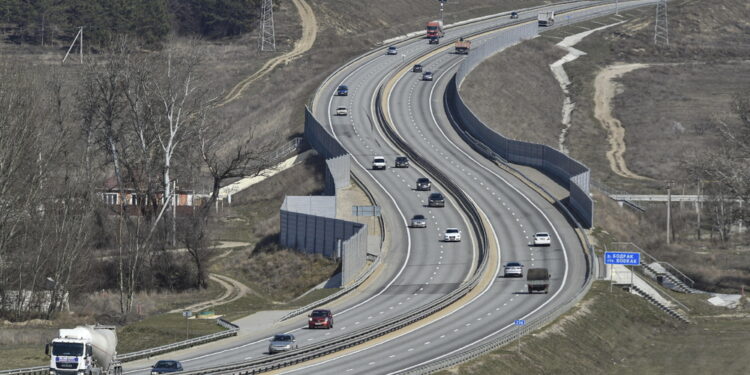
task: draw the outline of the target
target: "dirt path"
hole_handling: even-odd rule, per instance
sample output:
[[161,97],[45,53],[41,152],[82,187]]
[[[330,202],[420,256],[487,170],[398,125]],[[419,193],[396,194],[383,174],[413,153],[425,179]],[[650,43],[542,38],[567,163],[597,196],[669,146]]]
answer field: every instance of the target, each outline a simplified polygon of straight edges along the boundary
[[237,99],[249,85],[270,72],[277,66],[282,63],[287,64],[299,57],[304,53],[311,49],[315,41],[317,35],[318,27],[315,16],[311,7],[307,4],[305,0],[292,0],[298,11],[302,24],[302,34],[301,39],[296,42],[293,50],[283,55],[274,58],[268,61],[256,72],[241,81],[219,102],[218,106],[222,106],[231,102]]
[[612,110],[611,101],[616,94],[617,84],[611,80],[620,77],[626,73],[638,69],[648,67],[646,64],[617,64],[604,68],[598,73],[595,79],[595,105],[594,114],[608,134],[607,136],[610,146],[610,150],[605,153],[613,172],[626,178],[639,179],[644,180],[650,178],[638,175],[629,170],[623,156],[626,150],[625,139],[624,141],[625,131],[620,121],[612,116]]
[[194,311],[199,311],[210,307],[235,301],[249,294],[255,294],[255,292],[251,289],[237,280],[221,275],[211,273],[209,276],[210,279],[220,284],[225,290],[223,294],[217,298],[212,300],[202,302],[185,307],[172,310],[170,313],[175,313],[187,310]]

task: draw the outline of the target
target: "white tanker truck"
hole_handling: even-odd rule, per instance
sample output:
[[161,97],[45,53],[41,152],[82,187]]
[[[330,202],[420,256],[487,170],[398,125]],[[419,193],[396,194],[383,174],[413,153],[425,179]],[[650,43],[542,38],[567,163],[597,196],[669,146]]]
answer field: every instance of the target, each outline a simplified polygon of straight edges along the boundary
[[105,374],[118,375],[122,373],[121,365],[116,359],[116,352],[117,338],[114,326],[97,326],[81,326],[71,329],[59,329],[59,336],[46,346],[45,353],[50,356],[50,375],[101,375]]

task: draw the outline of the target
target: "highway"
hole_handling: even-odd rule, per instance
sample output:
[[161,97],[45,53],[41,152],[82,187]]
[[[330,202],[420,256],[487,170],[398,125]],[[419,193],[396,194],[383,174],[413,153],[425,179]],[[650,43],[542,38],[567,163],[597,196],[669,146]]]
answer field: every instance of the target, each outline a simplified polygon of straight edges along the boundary
[[[431,302],[455,289],[472,275],[479,261],[477,239],[465,213],[458,209],[453,196],[448,195],[445,208],[427,208],[427,192],[415,192],[415,179],[429,175],[413,164],[410,168],[393,168],[393,161],[401,152],[388,141],[377,119],[377,94],[394,72],[398,71],[381,104],[385,116],[403,141],[429,163],[438,167],[456,183],[484,217],[494,253],[500,263],[519,261],[527,267],[547,267],[552,275],[550,293],[528,295],[524,279],[504,279],[500,267],[491,268],[488,283],[465,304],[417,328],[407,328],[377,343],[287,369],[287,373],[391,373],[407,369],[473,346],[495,336],[512,327],[514,321],[551,312],[574,298],[586,283],[587,262],[580,239],[563,214],[537,192],[471,149],[452,128],[443,105],[443,92],[463,56],[438,50],[448,44],[430,45],[423,39],[413,39],[399,45],[398,56],[385,56],[384,49],[356,60],[333,75],[319,89],[310,110],[352,155],[353,172],[367,185],[382,208],[387,233],[385,263],[375,282],[371,282],[355,295],[333,303],[335,326],[330,330],[307,330],[304,317],[296,318],[272,328],[260,327],[252,334],[166,355],[181,361],[187,371],[266,357],[269,334],[291,331],[301,347],[369,326]],[[504,17],[447,30],[446,39],[512,23],[510,19]],[[420,81],[421,74],[403,69],[409,61],[430,53],[419,61],[427,71],[435,72],[435,81]],[[438,240],[447,226],[461,228],[464,237],[462,242],[448,244]],[[531,247],[531,236],[538,231],[548,231],[553,236],[550,247]],[[124,373],[147,373],[152,359],[125,363]],[[426,229],[407,228],[408,219],[415,214],[423,214],[429,219]],[[389,165],[386,170],[371,171],[372,157],[385,156]],[[341,84],[349,85],[349,96],[334,96],[336,87]],[[522,12],[521,19],[535,22],[536,11]],[[334,116],[339,105],[349,108],[348,116]],[[472,38],[474,48],[491,35]],[[591,2],[548,7],[558,10]],[[447,192],[434,181],[432,191]]]

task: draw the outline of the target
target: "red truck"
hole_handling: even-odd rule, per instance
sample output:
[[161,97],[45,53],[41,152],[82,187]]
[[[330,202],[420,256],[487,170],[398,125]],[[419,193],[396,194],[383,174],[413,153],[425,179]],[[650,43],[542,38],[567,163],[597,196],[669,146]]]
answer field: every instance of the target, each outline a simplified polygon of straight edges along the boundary
[[431,40],[435,39],[436,40],[444,36],[443,26],[443,22],[439,20],[434,20],[436,21],[431,21],[427,23],[426,28],[426,37]]

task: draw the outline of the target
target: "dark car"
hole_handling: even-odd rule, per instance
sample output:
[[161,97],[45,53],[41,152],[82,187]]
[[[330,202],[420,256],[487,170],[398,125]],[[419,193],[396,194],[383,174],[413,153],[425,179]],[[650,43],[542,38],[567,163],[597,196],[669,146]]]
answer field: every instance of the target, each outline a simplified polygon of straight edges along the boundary
[[340,96],[348,96],[348,87],[345,85],[340,85],[337,89],[337,95]]
[[445,197],[440,193],[432,193],[428,198],[428,206],[433,207],[444,207],[445,205]]
[[431,183],[429,179],[424,177],[422,178],[418,178],[416,181],[416,190],[423,191],[427,191],[431,190]]
[[422,76],[422,80],[425,81],[432,81],[433,79],[433,73],[431,72],[424,72]]
[[183,371],[183,367],[179,361],[171,360],[159,360],[156,364],[152,366],[150,373],[153,375],[158,374],[170,373]]
[[412,71],[413,72],[420,72],[420,74],[423,70],[423,66],[421,64],[417,64],[413,66]]
[[510,18],[513,19],[518,19],[519,16],[517,12],[513,11],[512,13],[511,11]]
[[333,320],[333,315],[331,311],[323,309],[319,309],[317,310],[313,310],[309,316],[308,323],[308,329],[320,328],[324,328],[329,329],[333,328],[334,321]]
[[429,40],[429,44],[439,44],[439,38],[437,37],[431,37]]
[[409,161],[407,157],[403,156],[398,156],[400,157],[396,157],[395,162],[395,167],[398,168],[408,168],[409,166]]

